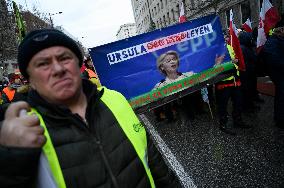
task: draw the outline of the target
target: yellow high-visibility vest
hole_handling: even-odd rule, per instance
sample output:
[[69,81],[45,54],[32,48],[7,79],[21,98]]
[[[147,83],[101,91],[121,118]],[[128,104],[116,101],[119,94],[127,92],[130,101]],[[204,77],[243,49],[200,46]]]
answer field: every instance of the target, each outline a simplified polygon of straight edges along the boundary
[[[147,140],[145,128],[144,128],[129,104],[122,94],[113,90],[110,90],[104,87],[100,87],[99,90],[104,89],[104,92],[101,99],[112,112],[117,120],[122,129],[133,146],[143,165],[149,180],[152,188],[155,188],[155,184],[148,164],[147,151]],[[58,188],[66,188],[66,186],[62,172],[55,149],[45,124],[40,114],[34,107],[30,113],[35,113],[39,118],[41,126],[44,127],[45,131],[44,134],[47,140],[45,144],[42,149],[46,157],[49,164],[50,169],[56,184]]]
[[97,87],[101,87],[101,84],[99,80],[97,75],[93,70],[86,68],[85,70],[87,71],[89,78],[89,80],[93,83],[97,85]]
[[[235,59],[235,53],[232,46],[228,44],[227,43],[227,48],[230,56],[232,60]],[[235,79],[235,77],[233,76],[231,76],[227,78],[222,81],[227,81]],[[237,71],[237,75],[239,76],[238,66],[234,63],[233,63]]]

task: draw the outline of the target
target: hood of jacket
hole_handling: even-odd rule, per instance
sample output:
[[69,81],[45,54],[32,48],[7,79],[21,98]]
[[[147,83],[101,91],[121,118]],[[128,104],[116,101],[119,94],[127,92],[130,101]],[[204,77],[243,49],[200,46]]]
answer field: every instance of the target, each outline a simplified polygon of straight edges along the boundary
[[248,47],[252,47],[253,45],[253,38],[252,33],[244,32],[240,32],[239,34],[239,38],[240,44]]

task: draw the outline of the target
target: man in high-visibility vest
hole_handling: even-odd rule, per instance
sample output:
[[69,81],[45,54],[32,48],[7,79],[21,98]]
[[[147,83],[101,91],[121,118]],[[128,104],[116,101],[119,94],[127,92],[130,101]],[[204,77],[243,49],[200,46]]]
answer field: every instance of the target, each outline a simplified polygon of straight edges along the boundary
[[[226,133],[231,135],[235,135],[236,133],[228,123],[228,113],[227,108],[229,100],[231,99],[233,104],[233,108],[232,112],[233,122],[234,127],[245,128],[250,128],[250,126],[245,123],[242,118],[242,97],[241,90],[240,85],[241,87],[241,82],[239,76],[239,72],[238,67],[237,65],[238,61],[235,57],[235,55],[232,47],[228,44],[227,43],[227,48],[230,56],[236,68],[236,74],[219,82],[215,84],[215,90],[217,105],[219,119],[219,123],[220,129],[221,130]],[[229,34],[225,35],[225,41],[228,41],[228,35]]]
[[85,67],[82,73],[82,77],[86,79],[88,79],[99,87],[101,87],[101,86],[100,82],[96,73],[92,62],[90,57],[87,57],[84,61],[84,65]]
[[12,73],[8,75],[9,79],[9,83],[8,86],[5,87],[2,91],[2,98],[3,102],[2,102],[3,104],[7,103],[11,103],[13,101],[17,88],[21,86],[21,82],[20,77],[18,74]]
[[[0,187],[33,187],[36,176],[38,162],[41,150],[43,152],[48,162],[53,179],[57,187],[79,188],[110,187],[120,188],[153,187],[170,187],[174,188],[180,186],[172,171],[168,168],[151,140],[147,135],[144,127],[138,119],[126,99],[118,92],[104,88],[99,89],[88,80],[82,80],[80,73],[80,66],[83,60],[81,52],[75,41],[60,31],[52,29],[34,30],[26,36],[19,46],[18,61],[20,70],[23,76],[29,80],[31,89],[29,92],[28,103],[24,102],[12,103],[7,110],[0,131],[0,170]],[[27,115],[24,111],[30,111]]]

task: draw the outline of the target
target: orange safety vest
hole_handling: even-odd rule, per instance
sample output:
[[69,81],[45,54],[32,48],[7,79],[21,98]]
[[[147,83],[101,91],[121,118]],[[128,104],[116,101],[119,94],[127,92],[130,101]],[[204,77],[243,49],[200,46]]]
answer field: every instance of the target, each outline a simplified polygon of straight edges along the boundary
[[13,100],[16,90],[14,89],[11,90],[9,87],[5,87],[3,90],[3,91],[6,95],[11,103],[12,99]]
[[97,78],[97,76],[95,72],[90,69],[86,69],[87,73],[88,71],[89,78]]

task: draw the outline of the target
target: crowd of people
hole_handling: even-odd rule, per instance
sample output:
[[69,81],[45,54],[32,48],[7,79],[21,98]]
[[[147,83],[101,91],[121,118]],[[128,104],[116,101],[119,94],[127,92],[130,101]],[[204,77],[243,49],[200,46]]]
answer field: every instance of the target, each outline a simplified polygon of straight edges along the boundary
[[[282,130],[284,127],[284,95],[283,76],[281,76],[284,70],[283,54],[282,52],[284,43],[283,18],[276,26],[264,47],[260,53],[256,52],[257,28],[252,32],[239,30],[238,36],[244,60],[244,69],[239,68],[239,61],[235,56],[233,49],[229,44],[230,36],[229,31],[224,31],[224,38],[227,44],[228,52],[235,66],[235,74],[225,79],[214,84],[214,86],[209,87],[209,97],[216,106],[220,130],[231,135],[236,135],[234,128],[252,128],[250,124],[244,121],[242,117],[244,113],[247,114],[255,113],[259,110],[261,105],[264,101],[259,93],[257,89],[257,77],[268,76],[270,77],[275,86],[274,117],[275,125]],[[177,117],[177,111],[182,110],[187,112],[189,118],[194,118],[194,114],[204,110],[201,109],[204,107],[200,91],[197,91],[179,100],[162,106],[154,110],[157,121],[161,121],[166,120],[170,122],[175,120]],[[174,74],[179,76],[174,77],[178,80],[182,77],[185,78],[185,74],[178,73],[178,55],[170,50],[168,58],[172,60],[167,63],[166,54],[157,59],[157,65],[162,74],[167,77],[155,86],[155,89],[168,83],[172,83],[174,78],[170,79],[169,74],[166,70],[168,64]],[[232,105],[232,112],[231,116],[233,120],[233,126],[229,125],[228,120],[230,115],[228,112],[228,104],[231,99]],[[177,62],[171,63],[173,58]],[[219,63],[223,61],[220,59]]]

